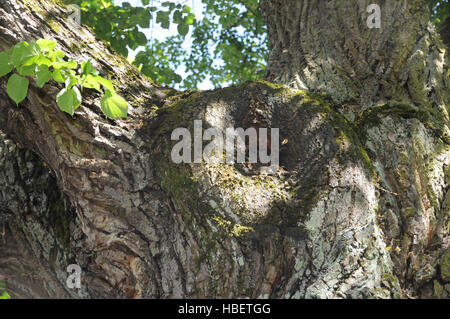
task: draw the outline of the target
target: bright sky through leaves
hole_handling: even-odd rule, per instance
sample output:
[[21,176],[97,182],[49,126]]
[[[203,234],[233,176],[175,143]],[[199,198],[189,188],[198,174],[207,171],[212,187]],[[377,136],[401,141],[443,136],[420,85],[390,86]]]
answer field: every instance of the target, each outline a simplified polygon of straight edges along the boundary
[[[149,29],[142,29],[142,30],[148,39],[156,39],[162,42],[166,40],[169,36],[177,36],[178,34],[177,26],[173,24],[170,25],[169,29],[165,29],[160,26],[156,21],[156,15]],[[201,0],[189,0],[185,1],[177,1],[184,4],[188,4],[192,8],[197,19],[202,19],[203,15],[204,5]],[[207,79],[202,82],[198,84],[198,90],[205,90],[214,89],[214,85]],[[137,6],[141,5],[140,0],[115,0],[114,4],[118,5],[122,5],[123,2],[129,2],[132,6]],[[187,76],[186,69],[184,63],[175,70],[183,79]],[[183,47],[185,50],[189,50],[191,40],[192,28],[186,37]],[[137,53],[143,49],[141,48],[129,51],[129,58],[134,59]],[[179,83],[174,87],[180,88]],[[220,63],[220,60],[216,60],[216,63]],[[151,30],[153,27],[153,31]]]

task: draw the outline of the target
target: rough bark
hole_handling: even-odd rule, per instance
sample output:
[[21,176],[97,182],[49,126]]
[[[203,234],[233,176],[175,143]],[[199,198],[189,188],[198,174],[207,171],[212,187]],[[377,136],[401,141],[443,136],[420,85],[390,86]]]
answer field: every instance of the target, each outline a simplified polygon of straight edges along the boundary
[[450,47],[450,17],[447,17],[447,18],[442,24],[440,28],[439,33],[441,34],[443,42],[447,45],[447,49],[448,48]]
[[[439,108],[449,105],[448,80],[444,60],[445,51],[430,21],[430,13],[422,0],[403,1],[379,0],[338,1],[296,0],[282,1],[262,0],[261,6],[265,15],[270,39],[270,50],[268,79],[297,88],[329,93],[336,103],[347,104],[358,104],[362,109],[374,106],[387,100],[394,100],[421,105],[432,105]],[[367,8],[371,3],[378,3],[381,9],[381,28],[370,29],[367,24],[368,15]],[[448,116],[448,109],[441,110]]]
[[[11,11],[0,1],[0,49],[6,49],[22,39],[51,38],[57,40],[61,49],[76,60],[92,57],[102,74],[112,77],[119,90],[131,104],[127,120],[107,120],[100,112],[98,94],[83,91],[84,101],[73,118],[59,111],[54,100],[59,84],[51,82],[42,89],[32,86],[26,100],[17,107],[5,94],[6,77],[0,79],[0,127],[9,137],[1,137],[0,186],[1,215],[5,222],[4,240],[0,248],[0,280],[5,280],[14,297],[78,297],[193,298],[197,297],[348,298],[396,298],[411,295],[446,297],[448,289],[449,196],[448,81],[444,50],[415,8],[419,1],[409,1],[404,9],[382,2],[408,30],[424,30],[420,41],[405,42],[403,56],[388,45],[389,40],[377,41],[380,62],[385,64],[396,102],[386,94],[388,88],[364,92],[375,80],[356,70],[345,91],[334,90],[343,86],[341,75],[327,79],[325,83],[334,83],[333,89],[324,88],[322,95],[263,82],[206,92],[178,92],[160,87],[142,76],[123,59],[114,54],[85,28],[77,31],[64,20],[64,8],[48,0],[9,1],[15,9]],[[179,127],[192,128],[194,119],[202,119],[205,125],[223,130],[227,127],[246,127],[255,122],[261,126],[280,127],[280,139],[289,141],[281,149],[281,169],[275,175],[261,175],[256,168],[214,163],[176,165],[170,159],[172,129]],[[303,26],[318,10],[326,16],[322,2],[339,9],[336,1],[262,1],[272,45],[270,72],[276,79],[290,79],[285,63],[291,61],[291,70],[298,70],[306,56],[312,56],[304,47],[283,45],[288,30],[295,30],[302,38],[330,26],[319,27],[316,22]],[[315,40],[321,42],[331,60],[339,55],[351,60],[355,52],[326,44],[332,36],[341,44],[338,34],[318,35]],[[65,284],[67,264],[77,263],[83,268],[82,289],[69,290]],[[322,91],[318,83],[328,76],[326,71],[310,70],[310,90]],[[399,75],[416,67],[430,72],[428,77],[409,72],[406,86]],[[390,60],[409,66],[396,71],[388,72]],[[414,60],[412,50],[424,46],[423,59]],[[357,41],[364,37],[351,32],[345,39],[354,39],[356,48],[363,48]],[[360,98],[345,104],[335,102],[341,99],[346,101],[355,91]],[[423,89],[431,81],[432,92],[422,100]],[[356,15],[363,9],[363,0],[357,9],[345,7]],[[376,96],[383,96],[377,105],[366,105]],[[341,65],[349,73],[353,64],[347,62]],[[291,56],[289,61],[281,57],[286,48]],[[404,32],[394,23],[390,31]],[[412,21],[409,14],[415,13],[421,17]],[[425,40],[436,41],[434,49]],[[33,278],[22,276],[34,270]],[[420,90],[411,90],[413,81]],[[308,16],[290,16],[294,12]],[[369,49],[363,54],[376,54]]]
[[0,187],[1,191],[0,204],[1,247],[0,252],[0,281],[8,283],[8,291],[14,298],[65,297],[70,296],[64,288],[64,279],[67,275],[58,265],[68,263],[73,259],[73,253],[79,249],[69,245],[78,241],[83,236],[74,211],[69,202],[58,189],[55,180],[50,174],[49,170],[39,158],[31,152],[20,148],[2,134],[0,138]]
[[[405,288],[412,284],[416,289],[435,274],[436,253],[430,251],[448,248],[448,208],[446,202],[447,183],[445,179],[448,162],[448,110],[450,98],[447,48],[442,43],[434,28],[429,22],[429,12],[422,1],[377,1],[381,8],[381,29],[370,29],[366,22],[369,15],[367,8],[373,1],[268,1],[260,1],[268,28],[271,48],[267,78],[294,88],[327,93],[349,122],[356,124],[363,134],[362,141],[374,168],[377,191],[377,209],[387,246],[396,252],[391,254],[396,274]],[[431,295],[431,284],[422,290]],[[445,40],[445,24],[441,31]]]

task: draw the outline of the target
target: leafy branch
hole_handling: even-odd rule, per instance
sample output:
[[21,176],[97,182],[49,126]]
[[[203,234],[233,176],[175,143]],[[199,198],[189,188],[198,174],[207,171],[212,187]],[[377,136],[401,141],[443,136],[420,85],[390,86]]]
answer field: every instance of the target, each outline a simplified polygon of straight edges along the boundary
[[81,63],[81,68],[75,60],[64,60],[65,53],[56,49],[57,45],[55,41],[45,39],[41,39],[34,42],[19,42],[8,51],[0,52],[0,77],[4,76],[16,70],[9,78],[7,84],[7,94],[17,105],[25,99],[28,93],[29,81],[27,77],[31,77],[35,78],[37,86],[41,88],[52,79],[59,83],[64,83],[65,87],[58,93],[56,100],[58,107],[63,111],[73,116],[74,112],[82,103],[82,96],[79,88],[93,89],[104,94],[100,102],[101,108],[104,114],[110,118],[127,118],[128,104],[122,97],[117,94],[111,81],[100,76],[98,71],[93,67],[90,60]]

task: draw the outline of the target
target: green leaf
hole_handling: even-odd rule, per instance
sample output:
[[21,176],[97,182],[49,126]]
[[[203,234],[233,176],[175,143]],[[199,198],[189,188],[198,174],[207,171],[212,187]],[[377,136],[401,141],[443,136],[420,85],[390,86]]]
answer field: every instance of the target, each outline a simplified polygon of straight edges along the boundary
[[65,53],[61,51],[55,51],[50,54],[50,58],[54,61],[57,61],[63,59],[65,57]]
[[186,17],[185,22],[188,26],[189,25],[193,24],[195,20],[195,14],[191,13]]
[[177,29],[180,35],[185,36],[188,34],[189,30],[189,25],[185,24],[179,24],[177,27]]
[[65,82],[65,78],[62,73],[59,69],[55,70],[54,70],[52,74],[54,80],[59,83],[63,83]]
[[174,82],[176,83],[180,83],[182,81],[182,77],[180,75],[176,74],[174,76]]
[[78,83],[78,77],[74,75],[68,75],[68,77],[67,77],[65,82],[66,88],[70,88],[74,86],[74,85]]
[[0,52],[0,77],[5,75],[11,72],[14,66],[13,65],[11,62],[11,60],[10,55],[6,52]]
[[24,59],[19,67],[20,69],[20,66],[28,66],[34,64],[35,64],[35,62],[38,58],[37,54],[36,56],[32,56],[28,58]]
[[136,18],[137,19],[137,23],[140,27],[144,28],[148,28],[150,27],[150,23],[151,17],[150,11],[144,9]]
[[32,43],[28,44],[27,42],[18,42],[11,50],[12,61],[15,66],[18,67],[39,55],[40,53],[39,49],[36,43]]
[[97,78],[94,76],[90,74],[88,74],[85,79],[83,85],[83,87],[90,89],[94,89],[100,92],[101,92],[100,85],[100,84]]
[[10,98],[14,101],[15,101],[17,105],[26,98],[29,84],[29,80],[16,74],[12,74],[7,83],[7,93]]
[[93,73],[95,69],[93,67],[91,63],[91,62],[90,58],[88,61],[84,62],[81,63],[81,67],[83,74],[87,75]]
[[56,61],[52,63],[52,66],[56,69],[67,68],[72,69],[76,69],[78,65],[76,61],[71,60],[67,62],[65,61]]
[[57,44],[55,41],[45,39],[41,39],[36,41],[37,44],[42,51],[47,52],[54,50],[56,48]]
[[111,81],[104,78],[100,76],[96,76],[95,78],[98,82],[99,83],[106,89],[112,92],[116,92],[115,91],[114,87]]
[[173,21],[178,24],[182,23],[183,22],[182,13],[180,10],[176,10],[175,12],[174,10],[173,17]]
[[40,66],[44,65],[47,66],[51,66],[52,62],[51,60],[44,56],[41,55],[36,58],[35,63]]
[[38,86],[38,87],[42,88],[51,78],[52,77],[52,73],[46,69],[44,69],[37,72],[37,77],[36,82]]
[[183,5],[183,12],[188,13],[190,13],[192,9],[190,9],[192,8],[186,5]]
[[26,57],[30,57],[28,56],[29,55],[25,56],[27,53],[27,49],[28,43],[26,42],[18,42],[11,50],[12,62],[15,66],[19,66],[21,63],[24,56]]
[[[156,22],[161,24],[161,25],[164,29],[168,29],[170,25],[170,21],[169,17],[170,11],[166,12],[167,11],[158,11],[157,14]],[[163,5],[164,7],[164,2]]]
[[18,73],[23,76],[34,76],[36,75],[37,65],[35,64],[31,64],[33,65],[24,65],[17,68]]
[[107,117],[112,118],[126,118],[128,110],[128,104],[125,99],[111,91],[107,90],[104,96],[100,102],[102,110]]
[[57,96],[57,103],[60,109],[65,112],[71,115],[72,116],[74,112],[74,110],[80,106],[81,104],[82,99],[81,94],[77,87],[72,87],[74,88],[66,88],[60,91]]
[[147,38],[144,33],[140,32],[136,29],[135,30],[133,33],[133,35],[136,41],[136,44],[139,45],[144,46],[147,42],[148,41]]

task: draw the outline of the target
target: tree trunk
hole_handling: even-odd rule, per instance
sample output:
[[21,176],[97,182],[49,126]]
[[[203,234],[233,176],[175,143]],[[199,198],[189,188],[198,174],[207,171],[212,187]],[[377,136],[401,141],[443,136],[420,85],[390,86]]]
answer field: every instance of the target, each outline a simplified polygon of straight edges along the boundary
[[448,48],[450,47],[450,16],[446,18],[446,19],[442,24],[440,27],[439,33],[441,34],[443,42],[447,45],[447,49]]
[[[434,28],[429,24],[430,14],[422,0],[402,1],[378,1],[381,11],[381,28],[369,28],[367,21],[370,15],[367,11],[372,1],[367,0],[351,1],[335,1],[295,0],[282,1],[262,0],[262,5],[269,31],[270,45],[269,70],[268,79],[283,83],[295,88],[326,92],[331,96],[336,103],[356,103],[362,108],[367,108],[389,100],[395,100],[418,105],[434,105],[441,108],[449,103],[447,76],[443,70],[444,62],[444,50],[438,40]],[[448,110],[441,110],[447,115]]]
[[[0,79],[0,129],[8,135],[0,137],[0,213],[5,229],[0,250],[0,281],[5,281],[12,297],[151,298],[353,298],[448,297],[449,195],[448,64],[445,50],[423,12],[420,1],[380,1],[383,15],[382,28],[369,30],[364,25],[367,1],[344,5],[342,1],[260,1],[269,30],[271,49],[268,80],[280,83],[258,82],[212,91],[177,92],[151,82],[95,38],[87,28],[75,29],[65,19],[65,9],[49,0],[0,1],[0,50],[4,50],[21,40],[55,39],[66,53],[75,60],[91,58],[102,75],[109,76],[130,104],[128,120],[110,120],[101,115],[98,93],[83,91],[83,104],[72,118],[59,110],[54,101],[60,85],[52,81],[41,89],[31,83],[27,99],[17,107],[6,95],[6,77]],[[172,130],[185,126],[192,131],[195,119],[202,119],[204,128],[250,127],[250,123],[280,129],[280,164],[283,169],[272,175],[263,175],[255,167],[217,163],[177,164],[171,161]],[[82,269],[81,289],[69,289],[66,284],[68,264],[78,264]]]

